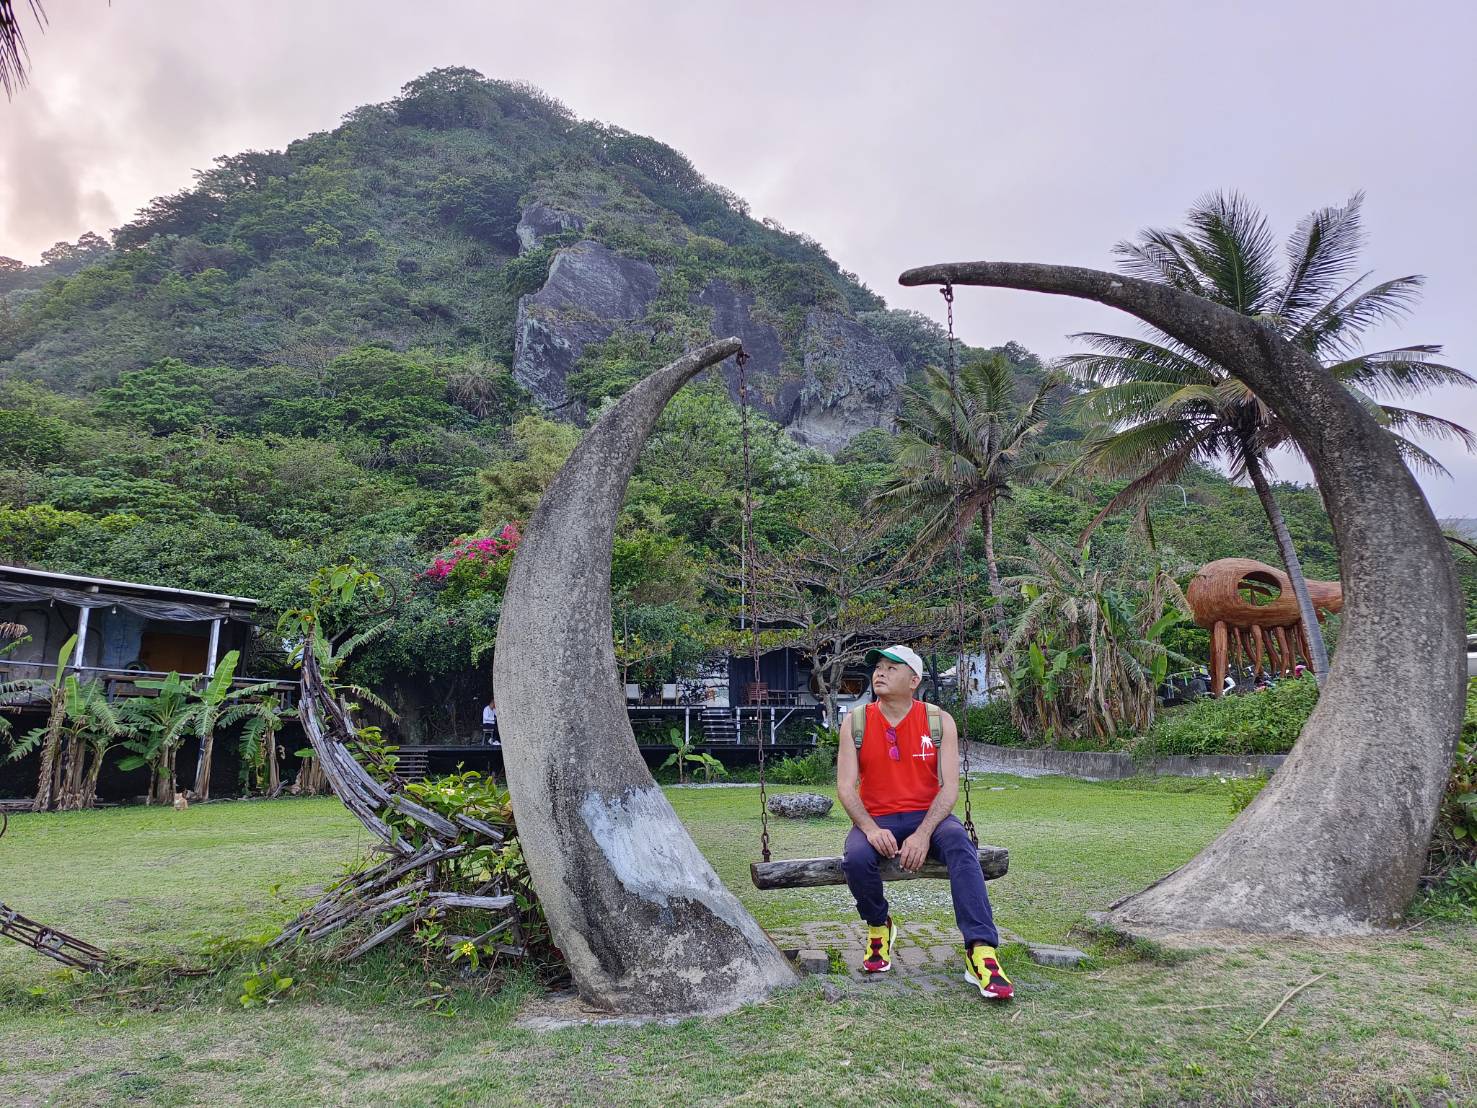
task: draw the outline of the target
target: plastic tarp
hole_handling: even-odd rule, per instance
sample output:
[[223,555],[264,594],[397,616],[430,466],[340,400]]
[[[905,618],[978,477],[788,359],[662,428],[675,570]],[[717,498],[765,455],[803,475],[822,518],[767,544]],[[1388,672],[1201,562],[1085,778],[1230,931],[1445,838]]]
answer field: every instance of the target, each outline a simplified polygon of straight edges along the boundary
[[0,603],[33,603],[39,600],[51,600],[73,606],[90,608],[117,607],[147,618],[172,621],[209,621],[219,619],[251,623],[253,618],[247,610],[232,608],[226,609],[210,604],[189,602],[181,599],[149,598],[9,581],[0,581]]

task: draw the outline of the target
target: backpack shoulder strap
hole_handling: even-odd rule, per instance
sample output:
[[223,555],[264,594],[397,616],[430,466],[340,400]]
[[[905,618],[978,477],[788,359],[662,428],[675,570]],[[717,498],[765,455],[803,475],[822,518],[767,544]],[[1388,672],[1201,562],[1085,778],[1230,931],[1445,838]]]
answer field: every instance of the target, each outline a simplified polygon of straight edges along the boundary
[[[942,711],[937,705],[925,702],[929,734],[934,740],[936,752],[941,751],[942,727]],[[937,779],[941,789],[943,785],[942,759],[936,754],[935,758]]]
[[859,751],[862,746],[865,735],[866,724],[868,713],[866,703],[859,703],[851,712],[848,717],[851,721],[852,738],[855,748]]

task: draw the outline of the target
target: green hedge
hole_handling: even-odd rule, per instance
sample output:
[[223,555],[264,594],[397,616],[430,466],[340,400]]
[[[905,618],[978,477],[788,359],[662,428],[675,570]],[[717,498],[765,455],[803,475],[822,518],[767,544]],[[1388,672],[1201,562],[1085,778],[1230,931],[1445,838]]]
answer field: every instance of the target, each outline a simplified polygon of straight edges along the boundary
[[1146,758],[1171,755],[1241,755],[1284,754],[1291,749],[1318,698],[1318,686],[1311,676],[1296,680],[1287,680],[1268,690],[1216,699],[1205,698],[1189,705],[1165,710],[1152,727],[1129,747],[1136,757]]

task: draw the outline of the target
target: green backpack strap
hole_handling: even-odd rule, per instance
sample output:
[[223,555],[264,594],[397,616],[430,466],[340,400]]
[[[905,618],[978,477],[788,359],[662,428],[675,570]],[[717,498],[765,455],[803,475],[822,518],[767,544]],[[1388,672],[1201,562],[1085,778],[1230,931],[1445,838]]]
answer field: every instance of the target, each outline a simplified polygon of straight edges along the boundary
[[[867,716],[867,703],[860,703],[849,713],[848,717],[851,721],[852,737],[855,747],[859,752],[864,740]],[[859,727],[856,721],[859,713],[861,722]]]
[[942,761],[939,755],[941,751],[942,727],[942,711],[937,705],[925,702],[925,706],[930,737],[934,740],[936,755],[935,759],[937,778],[941,789],[943,785]]

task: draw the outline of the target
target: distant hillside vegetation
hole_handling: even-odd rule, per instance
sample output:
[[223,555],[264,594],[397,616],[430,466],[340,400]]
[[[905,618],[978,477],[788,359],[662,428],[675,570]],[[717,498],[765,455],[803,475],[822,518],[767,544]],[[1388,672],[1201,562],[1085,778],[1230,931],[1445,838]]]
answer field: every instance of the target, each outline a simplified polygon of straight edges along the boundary
[[107,241],[96,235],[53,248],[42,267],[0,261],[0,372],[83,393],[116,384],[122,374],[171,359],[193,366],[319,368],[362,343],[472,357],[508,371],[542,406],[574,419],[686,346],[710,335],[740,333],[749,347],[764,409],[802,440],[834,452],[860,429],[888,424],[901,382],[942,352],[942,331],[918,313],[892,311],[811,238],[751,217],[743,199],[703,178],[683,155],[656,140],[575,116],[536,88],[487,79],[468,69],[440,69],[411,82],[393,102],[356,108],[338,128],[294,142],[284,151],[249,151],[219,158],[190,188],[155,200]]

